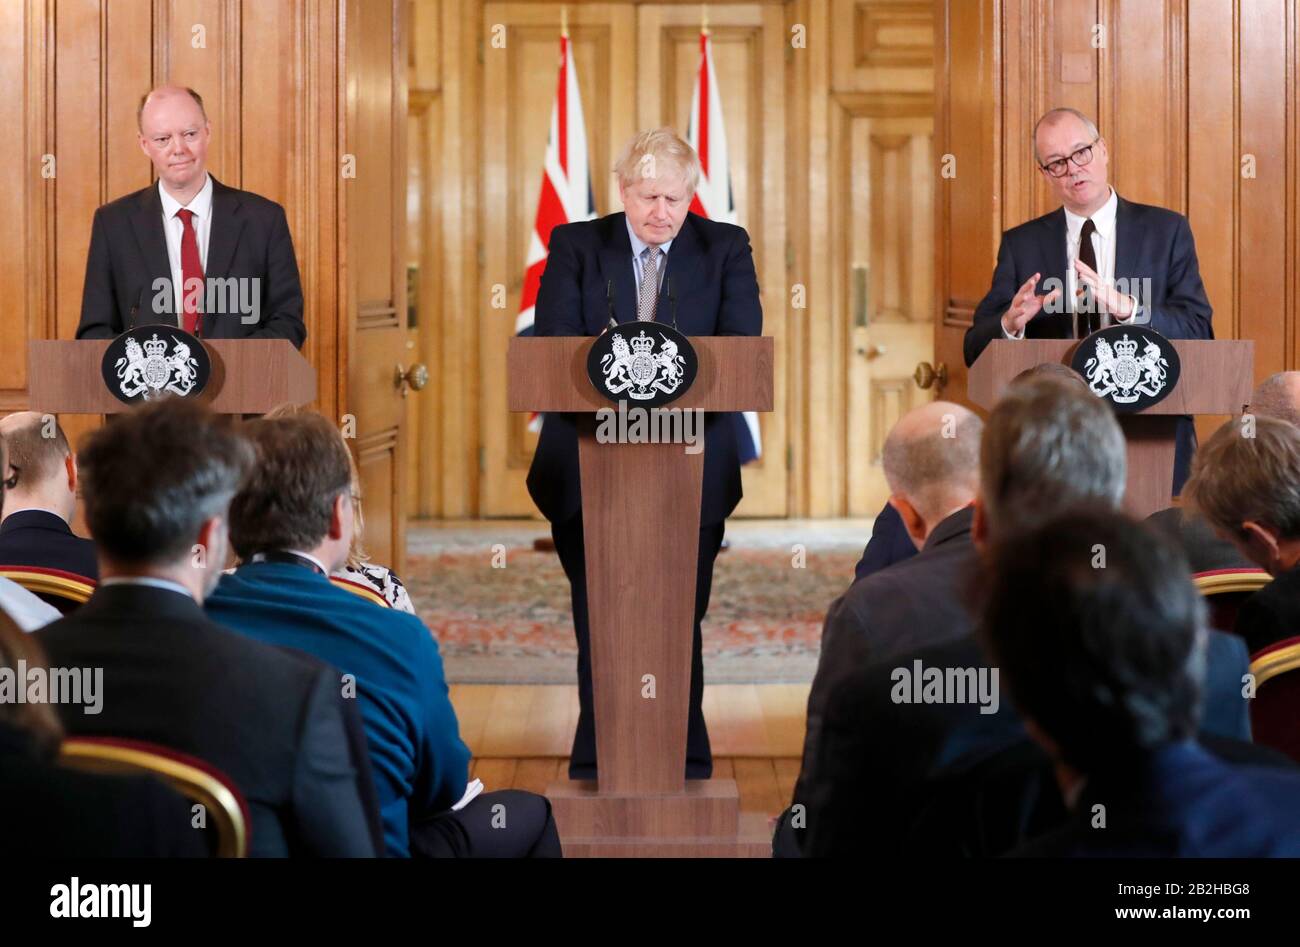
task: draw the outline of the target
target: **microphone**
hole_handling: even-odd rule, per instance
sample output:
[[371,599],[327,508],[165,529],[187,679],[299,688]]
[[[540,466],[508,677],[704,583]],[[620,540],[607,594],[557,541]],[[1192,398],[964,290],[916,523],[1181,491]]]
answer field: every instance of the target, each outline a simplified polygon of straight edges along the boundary
[[137,299],[135,303],[129,311],[129,321],[126,328],[134,328],[142,302],[144,287],[142,286],[137,294]]
[[665,293],[668,299],[670,306],[670,314],[673,328],[677,331],[676,310],[676,299],[672,289],[671,276],[665,276]]
[[607,281],[607,297],[608,327],[617,327],[617,321],[614,313],[613,290],[613,279]]

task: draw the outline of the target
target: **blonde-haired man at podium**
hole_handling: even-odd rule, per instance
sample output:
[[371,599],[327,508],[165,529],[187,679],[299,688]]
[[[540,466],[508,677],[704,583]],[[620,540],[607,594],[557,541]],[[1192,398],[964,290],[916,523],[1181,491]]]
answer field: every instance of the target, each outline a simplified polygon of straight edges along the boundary
[[[688,212],[701,171],[697,153],[671,129],[661,128],[639,133],[626,146],[615,168],[625,212],[554,228],[536,303],[535,334],[539,336],[596,336],[613,320],[672,322],[685,336],[761,335],[763,310],[747,231]],[[576,421],[571,414],[547,414],[528,478],[529,495],[552,524],[552,535],[571,588],[578,657],[580,712],[570,759],[570,779],[595,779],[597,767]],[[741,475],[734,423],[724,414],[707,415],[685,777],[705,780],[713,773],[710,746],[702,710],[703,677],[700,623],[708,607],[714,560],[722,543],[725,520],[741,498]]]

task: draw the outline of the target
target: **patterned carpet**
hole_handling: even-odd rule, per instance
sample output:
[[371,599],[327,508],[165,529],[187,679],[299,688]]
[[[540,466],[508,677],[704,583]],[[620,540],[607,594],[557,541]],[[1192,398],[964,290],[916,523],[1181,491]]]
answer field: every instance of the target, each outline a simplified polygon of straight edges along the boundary
[[[408,532],[407,585],[417,610],[439,640],[449,683],[574,683],[576,652],[567,582],[554,552],[534,552],[533,539],[550,534],[544,523],[512,521],[505,523],[412,524]],[[815,668],[825,609],[847,586],[870,529],[870,521],[739,521],[728,525],[727,537],[732,546],[717,559],[709,612],[703,625],[705,680],[715,683],[801,683],[810,681]],[[794,543],[806,546],[804,568],[792,565]]]

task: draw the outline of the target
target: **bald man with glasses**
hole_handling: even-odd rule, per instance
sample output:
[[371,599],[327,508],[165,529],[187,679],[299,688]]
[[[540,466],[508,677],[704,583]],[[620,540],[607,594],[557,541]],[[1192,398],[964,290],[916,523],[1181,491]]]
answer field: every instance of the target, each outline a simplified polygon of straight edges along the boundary
[[[969,367],[993,339],[1080,338],[1100,328],[1128,323],[1144,324],[1171,339],[1212,339],[1211,310],[1200,275],[1193,237],[1186,217],[1171,210],[1123,200],[1108,182],[1108,147],[1093,121],[1076,109],[1060,108],[1048,111],[1036,123],[1032,137],[1035,164],[1061,206],[1049,213],[1004,232],[990,289],[978,306],[964,340],[964,358]],[[1191,418],[1179,419],[1172,491],[1176,495],[1186,479],[1196,442]]]

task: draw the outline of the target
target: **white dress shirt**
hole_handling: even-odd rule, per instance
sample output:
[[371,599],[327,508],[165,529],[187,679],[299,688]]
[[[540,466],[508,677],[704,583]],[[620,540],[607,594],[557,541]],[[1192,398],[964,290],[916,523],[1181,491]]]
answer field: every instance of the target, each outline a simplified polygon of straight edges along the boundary
[[211,226],[213,185],[211,175],[206,175],[204,185],[188,204],[182,205],[170,194],[159,179],[158,185],[163,211],[163,223],[175,300],[175,309],[180,325],[180,314],[184,313],[183,300],[184,291],[181,247],[184,228],[183,221],[175,214],[182,209],[189,209],[194,215],[192,222],[195,232],[201,264],[205,275],[207,271],[207,256]]
[[[1118,199],[1115,191],[1111,187],[1108,201],[1091,216],[1095,229],[1091,237],[1096,263],[1096,270],[1103,283],[1113,283],[1115,276],[1116,218]],[[1081,229],[1088,218],[1076,214],[1064,207],[1067,230],[1067,264],[1062,304],[1065,312],[1075,312],[1078,299],[1076,294],[1079,287],[1078,277],[1075,265],[1079,257]],[[1003,327],[1003,338],[1018,340],[1024,338],[1024,329],[1014,336]],[[1114,313],[1106,315],[1111,325],[1118,321],[1128,321],[1131,317],[1121,320]],[[1134,300],[1133,317],[1137,314],[1136,298]]]
[[7,614],[22,631],[30,633],[62,617],[59,611],[20,585],[6,578],[0,578],[0,610]]

